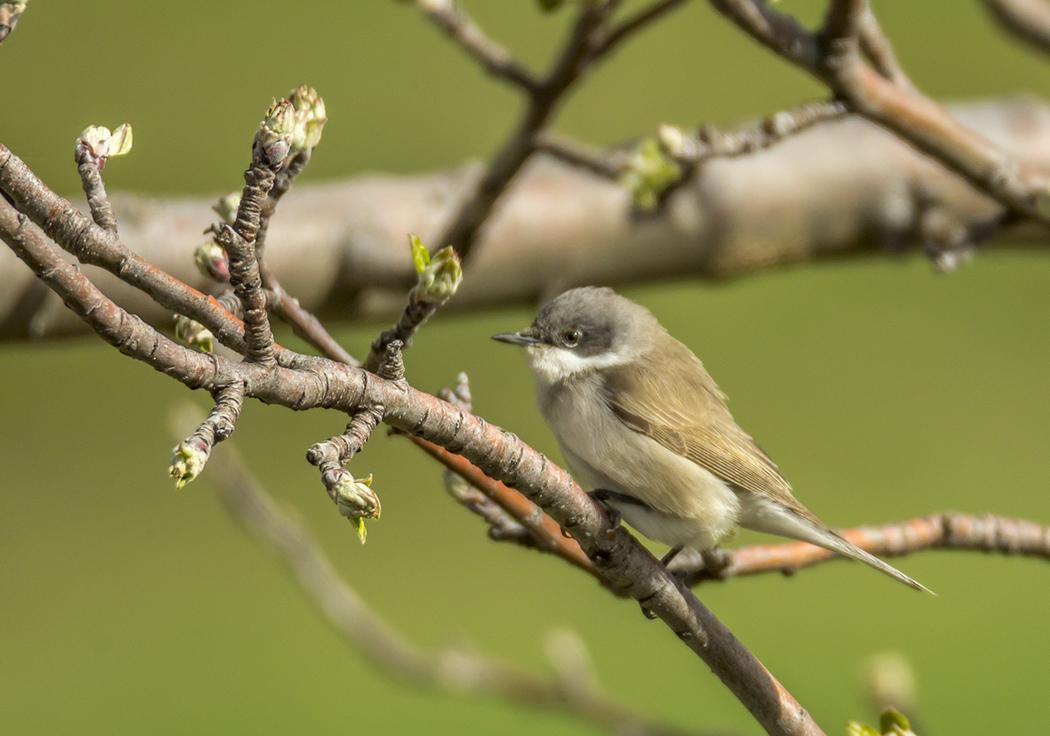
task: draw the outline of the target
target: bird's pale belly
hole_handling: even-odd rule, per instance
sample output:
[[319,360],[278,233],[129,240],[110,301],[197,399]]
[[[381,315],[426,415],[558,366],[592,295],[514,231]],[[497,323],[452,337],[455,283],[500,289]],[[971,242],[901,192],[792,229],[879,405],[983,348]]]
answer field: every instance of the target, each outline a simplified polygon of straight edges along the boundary
[[647,537],[673,546],[682,545],[703,549],[713,547],[736,527],[740,504],[737,496],[727,484],[700,466],[627,427],[603,403],[570,401],[562,397],[539,407],[554,433],[571,471],[580,483],[587,488],[614,491],[637,499],[641,504],[610,502],[621,514],[625,521]]

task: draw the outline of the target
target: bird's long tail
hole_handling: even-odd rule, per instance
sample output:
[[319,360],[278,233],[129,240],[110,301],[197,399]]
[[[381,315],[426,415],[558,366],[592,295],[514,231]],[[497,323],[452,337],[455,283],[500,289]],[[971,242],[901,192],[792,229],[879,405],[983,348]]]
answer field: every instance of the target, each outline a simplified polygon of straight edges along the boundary
[[812,521],[787,509],[775,508],[770,505],[763,508],[763,512],[741,521],[741,525],[754,530],[788,537],[811,543],[851,559],[861,562],[914,589],[934,594],[931,590],[882,560],[866,552],[816,521]]
[[863,550],[831,531],[819,530],[823,533],[820,539],[806,540],[856,561],[862,562],[896,580],[914,589],[933,594],[933,592],[923,585],[882,560]]

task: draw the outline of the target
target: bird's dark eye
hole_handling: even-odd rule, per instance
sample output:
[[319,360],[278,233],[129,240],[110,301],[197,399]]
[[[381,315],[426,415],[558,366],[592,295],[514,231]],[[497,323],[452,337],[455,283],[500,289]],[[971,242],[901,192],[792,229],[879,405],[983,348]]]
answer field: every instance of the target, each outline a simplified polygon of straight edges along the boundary
[[571,329],[563,332],[562,338],[565,344],[570,347],[576,346],[582,338],[582,332],[578,329]]

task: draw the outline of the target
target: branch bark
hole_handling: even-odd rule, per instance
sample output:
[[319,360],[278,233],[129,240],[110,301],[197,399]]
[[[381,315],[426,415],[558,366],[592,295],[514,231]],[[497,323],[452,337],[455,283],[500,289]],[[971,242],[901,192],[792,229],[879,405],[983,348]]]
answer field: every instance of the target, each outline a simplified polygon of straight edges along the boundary
[[[219,356],[198,354],[169,340],[107,298],[77,268],[65,262],[6,200],[0,202],[0,235],[14,252],[105,340],[126,355],[147,364],[192,388],[213,391],[239,382],[245,386],[245,396],[295,409],[327,407],[349,414],[364,406],[383,407],[383,420],[392,427],[456,451],[493,479],[514,485],[572,535],[601,573],[605,584],[633,598],[658,617],[703,660],[770,734],[813,736],[822,733],[809,714],[706,607],[620,526],[613,526],[603,510],[576,485],[566,472],[511,434],[451,404],[398,382],[374,377],[359,369],[320,359],[307,360],[301,368],[282,366],[279,351],[275,367],[252,362],[233,362]],[[89,241],[108,232],[91,223],[76,235]],[[10,197],[11,183],[0,178],[0,184]],[[0,173],[11,163],[0,159]],[[39,224],[53,226],[45,216]]]
[[[306,529],[283,512],[255,478],[250,475],[231,446],[217,452],[208,467],[215,472],[217,492],[230,514],[285,564],[308,597],[336,631],[381,672],[396,680],[437,689],[457,695],[491,695],[526,707],[560,711],[615,734],[631,733],[640,736],[685,736],[693,732],[663,724],[631,711],[592,685],[557,676],[548,680],[488,659],[472,651],[450,648],[431,651],[418,649],[367,606],[354,589],[336,572],[335,567]],[[189,431],[180,427],[178,435]]]
[[[532,161],[485,227],[459,293],[443,309],[468,310],[535,302],[575,285],[632,283],[687,276],[718,281],[784,265],[880,254],[895,256],[924,246],[921,221],[929,201],[963,229],[977,226],[1002,213],[999,205],[874,124],[852,117],[815,126],[756,156],[708,162],[670,198],[663,213],[640,220],[632,216],[630,195],[615,183],[547,159]],[[281,216],[270,225],[266,259],[286,290],[299,296],[305,309],[325,321],[395,319],[416,276],[406,256],[405,232],[418,232],[426,243],[477,179],[476,166],[456,171],[409,177],[368,177],[296,189],[281,201]],[[149,264],[204,292],[217,288],[193,267],[192,250],[213,218],[209,200],[163,200],[111,194],[123,241],[130,246],[120,259],[124,273],[137,273]],[[0,252],[0,340],[47,339],[85,332],[83,322],[63,310],[55,297],[5,249]],[[1039,171],[1050,172],[1050,105],[1030,98],[970,103],[949,108],[952,115]],[[104,273],[96,282],[108,295],[152,324],[167,330],[177,304],[160,305]],[[1016,247],[1045,247],[1050,241],[1046,230],[1024,225],[997,232],[998,240]]]

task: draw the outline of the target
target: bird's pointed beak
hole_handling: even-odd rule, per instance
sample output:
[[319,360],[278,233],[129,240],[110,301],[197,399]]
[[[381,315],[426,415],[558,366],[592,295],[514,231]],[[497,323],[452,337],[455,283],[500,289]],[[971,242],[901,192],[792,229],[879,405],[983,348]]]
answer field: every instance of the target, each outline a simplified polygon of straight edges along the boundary
[[537,338],[528,331],[530,330],[525,330],[517,333],[505,333],[492,336],[492,339],[500,342],[522,346],[528,346],[532,345],[543,344],[543,341]]

